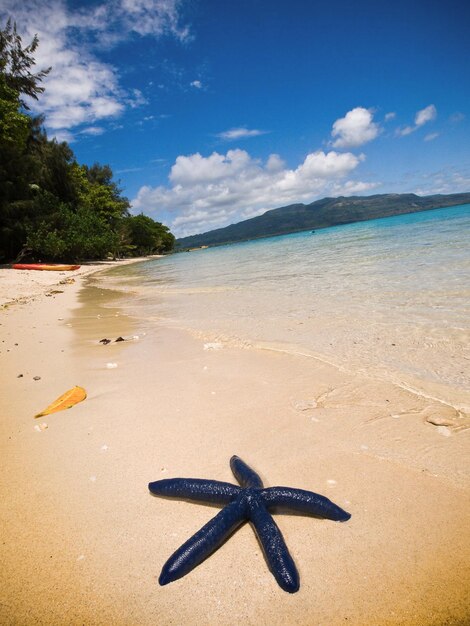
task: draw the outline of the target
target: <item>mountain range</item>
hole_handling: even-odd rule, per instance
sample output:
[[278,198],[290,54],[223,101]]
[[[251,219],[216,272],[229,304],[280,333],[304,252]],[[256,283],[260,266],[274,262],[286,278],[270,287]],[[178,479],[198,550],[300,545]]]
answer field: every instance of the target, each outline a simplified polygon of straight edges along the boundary
[[366,196],[336,197],[338,198],[327,197],[308,204],[299,203],[270,210],[261,215],[231,225],[206,232],[177,239],[176,250],[218,245],[291,233],[312,229],[318,229],[355,222],[470,203],[470,193],[457,193],[459,194],[420,196],[413,194],[385,194]]

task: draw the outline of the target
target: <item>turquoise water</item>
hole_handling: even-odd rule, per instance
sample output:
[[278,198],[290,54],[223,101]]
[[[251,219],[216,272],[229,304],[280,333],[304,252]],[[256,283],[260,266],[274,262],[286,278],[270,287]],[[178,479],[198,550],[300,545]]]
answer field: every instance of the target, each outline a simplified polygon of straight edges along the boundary
[[405,385],[446,401],[461,404],[467,400],[470,324],[470,204],[462,206],[382,219],[271,238],[180,254],[117,270],[120,285],[135,293],[131,306],[137,315],[187,329],[207,340],[242,346],[260,346],[318,357],[344,368]]

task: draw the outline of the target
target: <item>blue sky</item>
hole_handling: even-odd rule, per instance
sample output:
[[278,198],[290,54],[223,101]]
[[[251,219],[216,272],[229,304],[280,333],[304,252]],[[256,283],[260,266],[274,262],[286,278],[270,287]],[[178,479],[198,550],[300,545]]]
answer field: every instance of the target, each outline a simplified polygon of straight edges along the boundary
[[178,237],[220,227],[286,204],[311,201],[326,196],[398,192],[426,194],[470,191],[470,37],[470,3],[466,0],[373,0],[145,0],[80,1],[0,0],[1,17],[13,16],[26,41],[35,33],[39,35],[38,67],[54,67],[45,82],[46,92],[31,109],[44,115],[49,136],[69,141],[80,163],[109,163],[136,213],[141,211],[167,224]]

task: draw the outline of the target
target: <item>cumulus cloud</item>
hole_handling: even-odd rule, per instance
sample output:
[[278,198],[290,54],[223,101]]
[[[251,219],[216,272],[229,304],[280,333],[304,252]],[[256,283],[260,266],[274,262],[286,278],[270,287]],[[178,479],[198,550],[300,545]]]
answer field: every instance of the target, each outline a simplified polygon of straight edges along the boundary
[[264,131],[256,129],[248,129],[244,127],[237,127],[239,128],[234,128],[218,133],[218,137],[224,140],[229,141],[248,138],[266,134],[267,131]]
[[332,143],[333,147],[343,149],[357,147],[374,139],[378,136],[380,129],[379,125],[373,122],[373,113],[370,109],[366,109],[362,107],[356,107],[347,113],[344,117],[337,120],[333,123],[332,137],[337,139]]
[[437,115],[437,111],[435,106],[432,104],[417,112],[415,118],[415,126],[419,127],[435,119]]
[[94,51],[96,45],[115,45],[132,34],[156,36],[170,35],[182,41],[189,37],[188,29],[179,25],[178,0],[109,0],[98,5],[77,9],[70,8],[63,0],[54,0],[46,3],[41,0],[25,0],[19,4],[16,0],[3,0],[0,9],[0,14],[4,17],[10,16],[16,21],[25,43],[29,43],[36,33],[39,38],[39,47],[35,53],[36,67],[40,69],[52,66],[52,70],[42,83],[46,90],[37,101],[31,101],[30,106],[33,112],[45,115],[45,125],[57,138],[71,137],[74,129],[81,125],[93,125],[98,121],[120,116],[127,107],[135,108],[147,102],[139,89],[126,92],[120,85],[118,72],[115,67],[98,59]]
[[406,136],[411,134],[426,124],[436,119],[437,115],[437,110],[434,104],[431,104],[423,109],[418,111],[415,116],[415,123],[413,127],[409,125],[396,130],[396,134],[399,136]]
[[295,169],[287,168],[279,155],[273,154],[264,162],[253,158],[245,150],[235,149],[223,154],[215,152],[206,157],[198,153],[187,156],[178,156],[169,174],[169,185],[156,187],[143,186],[132,203],[134,210],[149,213],[166,212],[170,214],[171,228],[179,236],[200,232],[252,217],[272,208],[296,202],[310,202],[321,195],[364,192],[373,188],[375,184],[347,179],[365,157],[348,152],[344,153],[319,151],[308,154],[303,162]]

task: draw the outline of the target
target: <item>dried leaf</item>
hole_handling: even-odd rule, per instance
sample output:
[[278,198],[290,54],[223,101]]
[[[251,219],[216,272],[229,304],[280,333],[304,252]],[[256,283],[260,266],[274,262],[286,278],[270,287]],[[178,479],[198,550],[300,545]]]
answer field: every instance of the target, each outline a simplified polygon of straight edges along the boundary
[[35,416],[36,418],[70,408],[79,402],[83,401],[87,396],[85,389],[78,386],[76,386],[66,392],[58,398],[43,411]]

